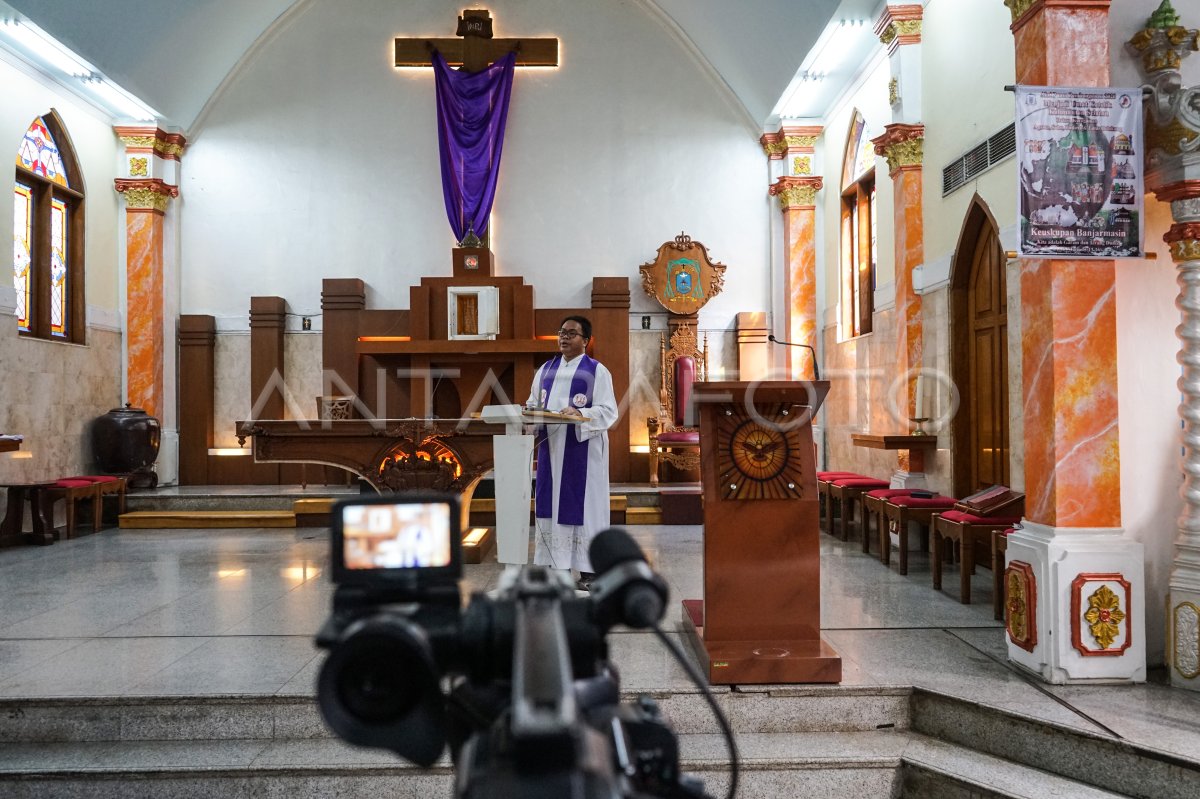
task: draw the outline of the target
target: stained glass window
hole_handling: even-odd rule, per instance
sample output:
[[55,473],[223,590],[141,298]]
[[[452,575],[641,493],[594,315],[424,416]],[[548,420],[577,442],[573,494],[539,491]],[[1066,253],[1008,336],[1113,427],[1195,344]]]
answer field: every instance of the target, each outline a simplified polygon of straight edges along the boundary
[[69,185],[67,180],[66,173],[57,144],[48,129],[43,119],[39,117],[33,121],[21,142],[16,161],[18,165],[63,186]]
[[850,125],[843,153],[841,251],[841,326],[841,337],[845,339],[869,333],[872,329],[876,263],[876,202],[874,172],[875,154],[864,117],[856,110]]
[[18,182],[15,187],[14,205],[15,209],[14,238],[14,282],[16,293],[16,314],[19,330],[29,331],[29,307],[31,274],[32,188]]
[[51,272],[50,331],[53,336],[62,337],[66,335],[67,258],[68,232],[67,234],[68,211],[65,203],[55,197],[51,204]]
[[53,110],[33,120],[19,143],[15,160],[14,204],[14,243],[13,278],[17,301],[15,314],[21,335],[37,338],[84,343],[83,250],[84,199],[81,180],[71,180],[70,176],[79,174],[79,165],[66,130],[57,114]]

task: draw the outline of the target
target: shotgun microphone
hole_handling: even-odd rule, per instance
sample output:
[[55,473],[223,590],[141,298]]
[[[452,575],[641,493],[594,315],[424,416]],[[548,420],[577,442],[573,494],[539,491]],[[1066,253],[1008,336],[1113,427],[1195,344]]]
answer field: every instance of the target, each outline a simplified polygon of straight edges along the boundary
[[812,360],[814,375],[814,380],[820,380],[817,362],[817,354],[815,348],[810,345],[802,343],[795,343],[783,341],[778,339],[772,334],[767,337],[770,342],[786,346],[801,347],[808,349],[812,354]]
[[651,570],[641,549],[626,531],[617,527],[611,527],[596,535],[589,547],[589,558],[597,576],[591,586],[592,597],[596,604],[599,618],[607,625],[619,622],[633,629],[642,629],[656,625],[664,614],[668,594],[665,582]]

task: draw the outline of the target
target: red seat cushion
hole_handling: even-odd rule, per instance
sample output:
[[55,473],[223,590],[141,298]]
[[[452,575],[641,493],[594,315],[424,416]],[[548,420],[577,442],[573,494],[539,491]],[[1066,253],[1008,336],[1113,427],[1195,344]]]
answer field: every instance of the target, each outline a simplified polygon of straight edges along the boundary
[[81,480],[93,483],[102,483],[115,482],[119,479],[113,476],[103,475],[84,475],[82,476],[75,476],[64,478],[66,480]]
[[864,477],[850,477],[848,478],[839,478],[832,481],[833,485],[841,487],[869,489],[889,488],[889,482],[872,478]]
[[54,482],[52,486],[59,488],[70,488],[89,487],[93,485],[92,481],[80,479],[69,479],[61,479]]
[[696,431],[670,431],[657,435],[657,441],[661,444],[681,444],[699,445],[699,433]]
[[979,516],[956,510],[951,510],[941,514],[941,518],[957,523],[963,524],[996,526],[1007,525],[1011,526],[1020,522],[1020,517],[991,517]]
[[902,496],[895,497],[889,500],[890,503],[901,507],[924,508],[944,508],[948,509],[952,508],[957,501],[955,498],[941,495],[931,497],[924,497]]
[[825,471],[817,473],[817,479],[827,481],[841,477],[866,477],[863,475],[859,475],[858,473],[845,471]]
[[906,489],[908,488],[896,489],[889,488],[885,489],[877,489],[867,492],[867,496],[877,498],[890,499],[894,497],[900,497],[909,495],[912,491],[918,489]]

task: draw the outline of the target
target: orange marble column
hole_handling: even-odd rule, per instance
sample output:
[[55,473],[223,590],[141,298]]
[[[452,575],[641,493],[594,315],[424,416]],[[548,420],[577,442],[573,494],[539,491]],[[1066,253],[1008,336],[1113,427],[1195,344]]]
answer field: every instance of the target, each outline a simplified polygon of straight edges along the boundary
[[[1115,270],[1112,260],[1022,259],[1021,280],[1024,442],[1027,519],[1051,527],[1118,528],[1121,524],[1117,396]],[[1109,78],[1108,0],[1007,0],[1013,9],[1018,83],[1030,85],[1107,86]]]
[[163,131],[155,126],[122,126],[114,129],[125,145],[125,177],[115,179],[115,190],[124,196],[126,212],[126,401],[166,423],[173,416],[174,396],[167,393],[167,370],[173,371],[164,348],[164,326],[167,313],[164,292],[164,274],[166,269],[165,216],[171,199],[178,196],[178,165],[186,140],[180,135]]
[[786,348],[787,375],[793,379],[811,379],[816,372],[815,356],[818,330],[816,289],[815,198],[822,185],[822,179],[814,174],[815,145],[824,128],[817,126],[783,126],[778,132],[766,134],[760,138],[760,143],[771,161],[782,167],[775,173],[780,175],[769,191],[770,195],[779,197],[783,218],[783,291],[784,297],[782,337],[790,342],[808,345],[812,350],[796,347]]
[[163,214],[154,210],[129,208],[127,212],[126,232],[127,260],[127,401],[136,407],[142,408],[151,416],[160,417],[162,408],[163,380]]
[[[923,355],[922,300],[913,287],[913,270],[924,263],[923,242],[923,125],[896,123],[886,126],[884,134],[872,140],[876,153],[887,157],[893,184],[894,206],[894,229],[896,340],[896,366],[898,373],[907,375],[905,393],[905,412],[909,418],[915,417],[917,377],[922,367]],[[898,456],[900,469],[919,472],[924,472],[923,450],[905,451],[901,450]]]
[[784,289],[786,300],[785,310],[788,341],[814,347],[812,351],[799,347],[790,348],[788,354],[788,371],[791,379],[812,379],[814,372],[813,353],[817,344],[816,252],[815,239],[816,193],[822,188],[822,178],[815,176],[796,177],[784,176],[769,188],[770,194],[778,197],[783,215],[784,227],[785,262]]

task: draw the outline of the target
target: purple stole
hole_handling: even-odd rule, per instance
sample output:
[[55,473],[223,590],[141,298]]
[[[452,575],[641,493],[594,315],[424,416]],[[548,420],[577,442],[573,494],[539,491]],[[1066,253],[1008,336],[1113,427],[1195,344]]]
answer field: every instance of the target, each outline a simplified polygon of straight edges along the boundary
[[[560,470],[558,524],[578,526],[583,524],[589,445],[589,441],[580,441],[574,425],[567,425],[563,458]],[[553,475],[550,461],[551,457],[547,431],[538,448],[535,506],[535,517],[548,518],[552,517],[553,489]],[[572,378],[569,396],[569,404],[577,409],[591,407],[598,362],[584,354]],[[540,389],[539,405],[544,405],[551,393],[557,371],[562,362],[562,356],[558,355],[549,362],[543,374]],[[582,405],[574,400],[581,395],[585,398]]]

